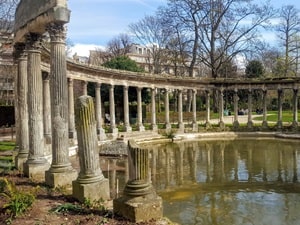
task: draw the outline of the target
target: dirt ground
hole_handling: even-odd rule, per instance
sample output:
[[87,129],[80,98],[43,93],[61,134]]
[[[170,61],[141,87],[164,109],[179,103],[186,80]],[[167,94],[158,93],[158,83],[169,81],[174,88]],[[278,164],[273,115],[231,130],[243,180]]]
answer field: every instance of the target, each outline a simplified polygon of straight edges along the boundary
[[[30,193],[35,195],[35,199],[32,206],[22,215],[12,219],[10,217],[3,206],[7,203],[7,199],[2,195],[0,189],[0,225],[5,225],[9,224],[14,225],[60,225],[128,225],[138,224],[143,225],[170,225],[174,224],[166,218],[164,218],[158,221],[151,221],[140,223],[133,223],[117,215],[113,215],[112,205],[112,201],[103,202],[93,205],[81,204],[71,197],[72,190],[65,188],[57,188],[55,189],[47,187],[44,183],[40,183],[25,177],[16,170],[12,170],[12,171],[0,173],[0,179],[6,179],[14,184],[17,189],[25,193]],[[78,170],[79,166],[78,158],[74,156],[71,159],[72,167]],[[61,210],[57,212],[59,208],[65,209],[66,204],[77,208],[74,210]]]
[[[35,182],[23,176],[16,171],[12,171],[1,175],[1,179],[5,178],[16,185],[16,187],[23,192],[35,193],[36,198],[32,206],[22,215],[10,220],[9,216],[3,208],[4,204],[8,201],[5,197],[0,195],[0,225],[10,224],[15,225],[19,224],[26,225],[77,225],[81,224],[88,225],[130,225],[134,224],[147,225],[162,225],[173,224],[165,218],[158,221],[151,221],[140,223],[133,223],[119,216],[113,214],[111,201],[101,203],[103,207],[90,208],[79,203],[73,199],[71,195],[65,194],[69,191],[67,190],[52,189],[41,184]],[[81,207],[80,209],[75,211],[73,210],[61,212],[53,212],[60,206],[64,205],[66,203],[71,203],[69,205]]]

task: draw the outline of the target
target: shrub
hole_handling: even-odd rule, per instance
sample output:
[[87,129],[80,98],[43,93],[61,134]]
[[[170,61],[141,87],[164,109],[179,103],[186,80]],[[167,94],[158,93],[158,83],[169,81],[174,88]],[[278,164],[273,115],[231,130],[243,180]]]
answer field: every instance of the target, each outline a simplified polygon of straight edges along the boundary
[[20,215],[28,209],[33,203],[35,199],[35,197],[33,194],[24,192],[17,189],[15,185],[11,182],[10,183],[7,179],[3,179],[0,183],[0,194],[6,198],[7,202],[3,207],[6,211],[8,213],[12,216],[10,217],[16,217]]

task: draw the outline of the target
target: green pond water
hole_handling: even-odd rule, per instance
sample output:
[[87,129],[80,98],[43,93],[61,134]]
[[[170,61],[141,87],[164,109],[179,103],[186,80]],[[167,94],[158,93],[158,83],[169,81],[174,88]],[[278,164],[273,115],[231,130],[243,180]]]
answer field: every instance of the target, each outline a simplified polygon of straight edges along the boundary
[[[159,144],[152,144],[145,147],[151,149],[150,163],[152,183],[163,200],[164,215],[173,221],[183,225],[209,224],[216,225],[253,225],[300,225],[300,142],[289,140],[229,140],[227,141],[190,141],[177,143]],[[123,171],[108,175],[118,180],[117,186],[121,190],[127,176]],[[115,165],[122,167],[123,163],[115,161]],[[112,187],[116,187],[115,182],[111,181]]]

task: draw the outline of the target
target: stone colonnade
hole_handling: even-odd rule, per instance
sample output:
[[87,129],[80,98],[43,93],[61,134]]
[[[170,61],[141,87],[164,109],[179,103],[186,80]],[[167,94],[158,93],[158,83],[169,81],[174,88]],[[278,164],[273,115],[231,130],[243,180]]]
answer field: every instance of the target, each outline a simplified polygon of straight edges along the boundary
[[[208,129],[211,125],[211,121],[210,114],[212,90],[207,90],[200,92],[205,94],[206,114],[205,118],[197,118],[197,105],[196,98],[198,90],[196,89],[191,89],[192,97],[192,117],[190,126],[192,132],[198,132],[198,120],[205,120],[205,125]],[[96,109],[98,138],[100,141],[105,140],[107,136],[103,128],[102,104],[100,92],[102,83],[96,82]],[[113,137],[117,137],[119,132],[116,123],[115,101],[114,90],[115,86],[110,84],[109,93],[109,107],[110,126],[109,133],[111,133]],[[186,125],[183,120],[183,93],[185,90],[181,89],[177,89],[177,108],[178,118],[175,125],[178,133],[182,133],[185,131]],[[164,103],[165,117],[164,126],[167,132],[171,130],[170,113],[170,102],[169,97],[171,92],[175,93],[175,89],[170,90],[170,88],[160,89],[164,95]],[[160,88],[150,88],[151,100],[151,105],[150,109],[151,115],[151,129],[156,132],[158,128],[157,117],[157,113],[156,104],[157,106],[156,95]],[[124,112],[124,116],[123,120],[124,124],[124,128],[126,132],[132,132],[132,124],[130,124],[128,94],[128,85],[123,85],[123,95],[124,103],[123,108]],[[136,123],[138,131],[144,131],[145,127],[143,123],[142,101],[141,92],[144,87],[136,87],[137,93],[137,119]],[[262,95],[262,114],[263,120],[261,124],[262,128],[268,128],[267,112],[268,89],[262,86],[261,89],[255,89],[260,91]],[[253,89],[248,89],[247,92],[248,100],[246,103],[248,111],[247,126],[250,132],[254,125],[253,118]],[[219,93],[219,127],[225,129],[224,116],[224,88],[215,88]],[[238,88],[233,88],[233,94],[234,113],[233,122],[233,127],[238,128],[240,124],[238,117],[239,103]],[[292,125],[296,130],[298,126],[298,120],[297,116],[298,110],[298,89],[293,89],[293,121]],[[282,97],[285,89],[279,88],[277,89],[278,95],[278,116],[277,127],[280,131],[282,127]],[[69,110],[69,118],[74,118],[74,110]],[[83,93],[88,93],[85,89],[87,85],[86,82],[83,82]],[[69,94],[70,98],[70,102],[74,102],[73,95]],[[69,88],[72,84],[72,79],[69,79]],[[68,89],[72,93],[73,93],[72,87]],[[71,133],[75,133],[75,129],[69,132]],[[75,122],[71,122],[72,125]]]
[[[69,140],[76,140],[74,101],[74,78],[67,76],[65,53],[65,32],[62,24],[51,24],[46,28],[50,35],[51,44],[50,67],[50,74],[41,71],[41,35],[29,33],[25,43],[15,46],[18,63],[18,90],[20,94],[18,98],[19,130],[19,154],[16,161],[18,168],[23,169],[22,164],[26,162],[25,175],[32,176],[31,168],[40,166],[47,170],[48,178],[47,182],[51,185],[55,184],[55,180],[59,173],[76,175],[69,162],[68,153]],[[198,120],[205,120],[205,125],[208,129],[211,125],[210,113],[212,90],[219,91],[219,126],[224,129],[224,87],[216,85],[206,89],[204,87],[185,89],[179,86],[161,88],[161,86],[156,87],[152,82],[146,86],[135,86],[137,98],[137,131],[144,131],[142,101],[142,88],[150,88],[151,100],[151,129],[156,132],[158,128],[157,118],[156,95],[159,90],[164,93],[165,126],[166,132],[172,129],[170,118],[170,94],[177,92],[177,104],[178,120],[176,124],[178,134],[185,131],[186,125],[183,120],[183,93],[191,89],[192,97],[192,109],[191,132],[198,132]],[[269,90],[274,90],[274,85],[269,89],[265,84],[246,89],[248,94],[248,119],[247,126],[251,131],[253,127],[252,108],[253,90],[261,90],[263,103],[263,117],[262,128],[268,128],[267,113],[267,99]],[[102,83],[97,81],[95,76],[95,106],[97,125],[97,134],[99,142],[108,138],[103,128],[101,89]],[[109,109],[110,125],[109,132],[114,139],[118,136],[118,130],[116,122],[114,84],[107,82],[109,86]],[[128,92],[130,83],[124,82],[123,91],[124,126],[126,132],[132,132],[132,123],[130,125]],[[197,118],[197,104],[196,97],[200,92],[205,94],[206,104],[206,118]],[[234,115],[233,124],[235,128],[239,127],[238,114],[238,107],[239,103],[238,90],[246,88],[236,85],[231,89],[234,93]],[[298,128],[298,88],[293,86],[293,127]],[[278,119],[277,126],[280,131],[282,127],[282,97],[286,88],[278,87]],[[44,147],[52,143],[52,162],[51,167],[47,163],[47,154],[45,154]],[[87,95],[87,80],[82,80],[83,95]],[[48,118],[51,113],[51,119]]]
[[36,33],[28,33],[24,42],[15,44],[15,56],[18,63],[18,102],[17,104],[19,120],[18,141],[19,151],[16,157],[16,167],[25,173],[25,175],[34,179],[46,180],[46,183],[51,186],[65,185],[70,183],[77,178],[77,173],[72,167],[69,157],[69,136],[74,137],[75,133],[69,131],[74,129],[73,118],[68,116],[74,115],[74,104],[71,97],[69,102],[68,95],[74,90],[71,88],[67,88],[65,41],[66,34],[64,24],[58,22],[48,24],[46,29],[49,34],[51,50],[50,57],[50,74],[43,72],[41,68],[42,62],[41,58],[42,46],[42,34]]

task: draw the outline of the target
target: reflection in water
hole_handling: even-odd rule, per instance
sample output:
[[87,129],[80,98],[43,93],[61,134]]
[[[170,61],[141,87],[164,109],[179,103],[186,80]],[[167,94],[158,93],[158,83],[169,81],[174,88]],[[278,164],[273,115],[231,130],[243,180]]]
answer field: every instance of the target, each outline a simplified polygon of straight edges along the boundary
[[[300,184],[298,184],[300,163],[298,158],[299,142],[274,140],[237,140],[232,141],[206,141],[173,143],[145,146],[151,149],[151,167],[152,182],[158,193],[163,198],[164,208],[164,215],[174,221],[184,225],[195,224],[212,224],[216,225],[223,224],[229,225],[242,224],[268,225],[295,224],[300,224]],[[121,183],[125,183],[124,177]]]

